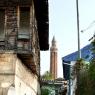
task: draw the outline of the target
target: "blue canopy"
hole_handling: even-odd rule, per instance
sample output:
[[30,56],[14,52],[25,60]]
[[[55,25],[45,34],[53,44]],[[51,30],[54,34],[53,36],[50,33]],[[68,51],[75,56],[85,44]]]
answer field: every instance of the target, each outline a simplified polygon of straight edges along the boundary
[[[65,80],[69,80],[70,76],[70,66],[65,64],[65,63],[70,64],[71,61],[76,61],[78,58],[78,51],[74,52],[66,56],[62,57],[62,62],[63,68],[64,78]],[[91,49],[91,44],[90,44],[86,46],[81,49],[81,57],[86,61],[87,61],[91,60],[92,56]]]
[[[85,61],[89,61],[90,60],[92,56],[91,51],[91,44],[90,44],[86,46],[81,49],[81,56],[84,60],[85,58]],[[78,58],[78,51],[74,52],[70,54],[63,57],[62,56],[62,60],[69,61],[76,61]]]

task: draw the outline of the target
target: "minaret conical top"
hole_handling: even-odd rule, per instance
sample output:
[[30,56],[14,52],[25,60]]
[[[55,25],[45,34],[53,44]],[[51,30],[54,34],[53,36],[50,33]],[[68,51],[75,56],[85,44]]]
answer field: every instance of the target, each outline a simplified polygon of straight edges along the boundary
[[53,36],[52,42],[52,46],[55,47],[56,47],[56,43],[55,36]]

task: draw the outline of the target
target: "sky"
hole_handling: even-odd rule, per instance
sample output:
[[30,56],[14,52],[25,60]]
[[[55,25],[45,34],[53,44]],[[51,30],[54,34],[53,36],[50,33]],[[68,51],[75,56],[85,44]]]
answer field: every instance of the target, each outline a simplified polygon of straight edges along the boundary
[[[54,35],[57,42],[58,54],[58,77],[63,77],[62,62],[62,57],[63,57],[69,54],[78,50],[78,44],[77,27],[77,23],[76,6],[76,0],[49,0],[49,46],[51,46],[51,42]],[[90,43],[88,40],[92,37],[95,31],[95,0],[78,0],[79,2],[79,20],[80,38],[80,46],[81,48]],[[49,50],[47,51],[41,51],[41,74],[44,74],[45,71],[49,71],[50,67],[50,52]],[[85,30],[84,31],[82,34],[81,30]]]

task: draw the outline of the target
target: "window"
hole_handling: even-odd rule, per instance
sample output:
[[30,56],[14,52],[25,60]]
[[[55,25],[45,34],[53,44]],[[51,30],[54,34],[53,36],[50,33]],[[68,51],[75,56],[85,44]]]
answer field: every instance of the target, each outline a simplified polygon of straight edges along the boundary
[[30,42],[30,7],[18,7],[18,25],[19,29],[18,34],[18,41],[17,48],[20,49],[25,50],[25,51],[29,50]]
[[30,23],[30,7],[20,7],[20,16],[19,20],[20,18],[19,22],[19,26],[18,39],[29,39],[29,35]]
[[27,50],[29,49],[29,45],[28,47],[29,43],[27,42],[25,42],[24,45],[24,49]]
[[23,32],[27,32],[28,31],[29,33],[30,20],[30,8],[28,7],[20,7],[20,28]]
[[4,9],[0,9],[0,40],[4,39],[5,35],[4,34],[4,28],[5,16],[5,10]]
[[18,46],[17,44],[18,49],[23,49],[23,43],[22,42],[18,42]]
[[29,48],[29,43],[27,42],[23,42],[19,41],[17,46],[18,48],[19,49],[24,50],[28,50]]

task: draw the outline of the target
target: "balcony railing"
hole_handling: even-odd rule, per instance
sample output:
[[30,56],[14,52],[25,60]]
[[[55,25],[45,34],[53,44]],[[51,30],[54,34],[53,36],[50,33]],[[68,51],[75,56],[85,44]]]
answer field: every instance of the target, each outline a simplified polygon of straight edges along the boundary
[[25,32],[19,32],[18,35],[18,40],[29,40],[30,38],[30,37],[29,33]]
[[30,35],[27,33],[18,33],[17,37],[16,34],[13,38],[13,36],[7,39],[8,38],[0,38],[0,53],[2,53],[6,51],[12,51],[16,53],[31,53],[32,47],[31,49],[31,44]]

